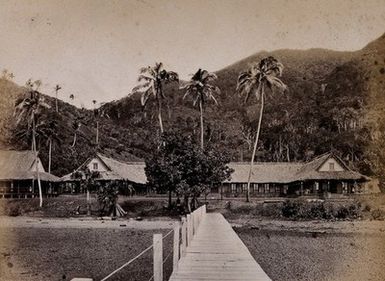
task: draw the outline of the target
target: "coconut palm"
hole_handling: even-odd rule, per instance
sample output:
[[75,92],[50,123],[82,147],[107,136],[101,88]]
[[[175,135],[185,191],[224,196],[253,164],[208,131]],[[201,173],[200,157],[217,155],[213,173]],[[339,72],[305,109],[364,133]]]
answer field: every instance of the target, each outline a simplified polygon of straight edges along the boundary
[[193,96],[193,103],[194,107],[198,103],[200,112],[201,142],[201,149],[204,150],[204,117],[203,119],[204,111],[204,106],[206,101],[213,100],[215,104],[219,104],[218,103],[214,95],[220,93],[220,89],[211,83],[217,79],[216,73],[211,73],[206,70],[199,69],[192,77],[190,81],[180,88],[187,90],[183,98],[185,98],[188,96]]
[[248,178],[246,200],[248,203],[250,199],[250,187],[251,175],[260,133],[263,114],[265,100],[266,88],[268,88],[272,93],[274,87],[283,91],[286,89],[286,85],[278,78],[282,74],[283,66],[278,60],[271,56],[262,59],[258,64],[252,65],[248,71],[240,73],[237,83],[237,92],[241,94],[245,95],[244,101],[246,104],[253,93],[260,102],[259,117],[257,130],[253,149]]
[[73,103],[75,96],[72,94],[71,93],[69,97],[72,101]]
[[55,102],[56,112],[58,112],[58,91],[62,88],[58,85],[56,85],[55,88],[55,95],[56,97]]
[[35,157],[35,162],[36,176],[38,184],[39,192],[40,203],[40,207],[42,207],[43,202],[41,184],[40,180],[39,165],[39,160],[37,151],[36,140],[36,128],[43,109],[44,108],[49,108],[49,105],[45,103],[38,90],[41,84],[39,80],[32,82],[30,78],[26,84],[29,94],[26,98],[17,101],[15,108],[15,115],[17,116],[16,121],[18,125],[24,119],[27,123],[27,127],[31,129],[32,135],[32,149],[34,153]]
[[72,143],[71,147],[74,147],[76,144],[77,138],[77,134],[81,126],[81,124],[82,118],[78,117],[77,117],[73,120],[72,124],[72,128],[74,131],[73,143]]
[[162,101],[165,97],[163,90],[164,84],[172,82],[178,82],[179,78],[177,73],[172,71],[166,71],[163,67],[163,63],[156,63],[154,67],[148,66],[140,69],[140,74],[138,78],[139,85],[133,88],[132,93],[141,93],[141,103],[144,108],[152,95],[155,98],[157,106],[158,112],[158,117],[161,135],[164,131],[162,117]]
[[[58,124],[57,120],[53,119],[49,120],[43,120],[36,124],[35,133],[35,138],[39,144],[41,139],[45,139],[48,146],[49,151],[48,168],[48,173],[51,173],[52,148],[54,144],[60,144],[61,142],[58,136],[58,127],[57,129]],[[28,140],[32,140],[33,132],[32,128],[27,126],[22,127],[22,128],[15,132],[15,136],[17,140],[27,139]],[[31,147],[33,151],[34,145],[32,141]],[[44,119],[49,119],[49,116],[45,116]]]
[[96,105],[97,101],[95,100],[92,101],[92,102],[94,106],[94,115],[96,122],[96,145],[98,145],[99,139],[99,113],[97,109],[96,110]]
[[51,119],[47,121],[42,123],[39,127],[42,127],[38,130],[38,134],[41,134],[42,137],[46,139],[49,150],[48,169],[48,173],[51,173],[52,153],[52,149],[54,144],[60,145],[61,141],[58,135],[58,123],[56,119]]

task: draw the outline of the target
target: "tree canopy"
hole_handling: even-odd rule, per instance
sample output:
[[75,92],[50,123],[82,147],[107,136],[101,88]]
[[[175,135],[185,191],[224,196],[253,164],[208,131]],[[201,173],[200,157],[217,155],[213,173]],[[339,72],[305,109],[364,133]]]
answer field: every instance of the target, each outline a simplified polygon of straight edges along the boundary
[[207,147],[204,151],[200,149],[199,145],[193,141],[191,137],[184,136],[177,131],[164,133],[163,138],[164,145],[157,149],[153,149],[153,153],[146,161],[145,171],[150,186],[158,192],[174,192],[179,198],[183,198],[185,207],[188,208],[196,206],[197,199],[209,186],[220,183],[229,178],[232,171],[227,165],[230,161],[229,157],[226,153],[220,152],[214,147]]

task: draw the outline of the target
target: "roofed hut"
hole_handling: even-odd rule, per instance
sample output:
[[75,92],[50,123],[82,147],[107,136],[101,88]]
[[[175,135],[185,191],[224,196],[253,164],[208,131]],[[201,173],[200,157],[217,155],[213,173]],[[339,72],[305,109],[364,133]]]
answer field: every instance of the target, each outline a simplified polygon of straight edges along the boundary
[[38,191],[36,165],[38,165],[38,171],[42,186],[43,195],[51,196],[55,196],[58,194],[57,189],[57,183],[60,179],[53,175],[46,172],[40,160],[36,162],[36,160],[34,152],[29,150],[22,151],[8,150],[0,150],[0,198],[31,198],[39,196]]
[[88,159],[78,168],[73,172],[62,177],[61,180],[65,185],[65,191],[73,193],[85,192],[78,183],[79,179],[75,179],[74,175],[77,171],[81,171],[87,169],[92,173],[97,174],[95,180],[101,182],[114,182],[119,183],[119,188],[120,194],[131,195],[134,193],[145,193],[145,185],[147,181],[147,178],[144,171],[145,163],[143,162],[124,162],[109,158],[99,153],[95,156]]

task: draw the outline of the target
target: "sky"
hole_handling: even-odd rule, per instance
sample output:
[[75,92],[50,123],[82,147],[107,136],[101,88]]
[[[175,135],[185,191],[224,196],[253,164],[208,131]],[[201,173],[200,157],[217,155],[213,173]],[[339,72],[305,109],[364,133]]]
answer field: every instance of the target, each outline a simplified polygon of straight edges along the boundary
[[93,0],[0,0],[0,70],[6,69],[14,73],[16,83],[23,85],[30,78],[43,81],[42,92],[53,96],[55,84],[60,84],[59,98],[69,102],[69,95],[73,94],[77,105],[92,107],[92,100],[96,100],[98,104],[121,98],[129,94],[136,83],[139,68],[162,61],[166,69],[178,72],[182,79],[186,79],[199,68],[215,71],[262,50],[325,48],[337,50],[357,50],[385,33],[385,0],[308,0],[254,0],[168,0],[107,1]]

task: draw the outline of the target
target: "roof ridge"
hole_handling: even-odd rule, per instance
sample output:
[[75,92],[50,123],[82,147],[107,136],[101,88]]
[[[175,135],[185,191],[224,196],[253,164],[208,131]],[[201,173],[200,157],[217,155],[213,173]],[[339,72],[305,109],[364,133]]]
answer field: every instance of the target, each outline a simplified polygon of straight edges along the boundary
[[[270,161],[266,162],[254,162],[253,165],[286,165],[302,165],[306,163],[304,162],[277,162]],[[228,164],[243,165],[250,165],[250,162],[231,162]]]

